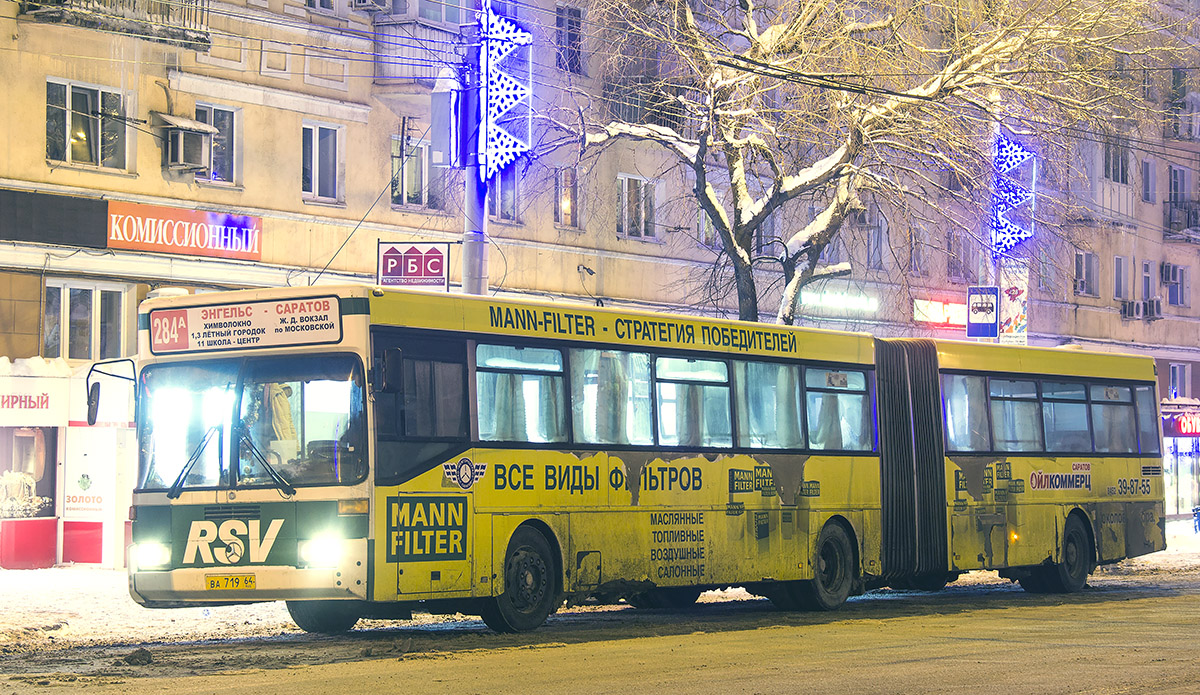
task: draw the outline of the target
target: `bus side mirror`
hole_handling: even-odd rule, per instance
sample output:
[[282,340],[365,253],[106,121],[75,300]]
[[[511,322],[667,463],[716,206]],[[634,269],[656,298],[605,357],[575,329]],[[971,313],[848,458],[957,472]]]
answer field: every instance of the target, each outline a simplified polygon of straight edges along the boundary
[[388,348],[384,351],[382,363],[382,381],[380,390],[389,393],[398,393],[402,391],[402,365],[403,357],[401,348]]
[[100,383],[97,381],[91,383],[88,388],[87,397],[87,422],[89,426],[95,425],[97,420],[100,395]]

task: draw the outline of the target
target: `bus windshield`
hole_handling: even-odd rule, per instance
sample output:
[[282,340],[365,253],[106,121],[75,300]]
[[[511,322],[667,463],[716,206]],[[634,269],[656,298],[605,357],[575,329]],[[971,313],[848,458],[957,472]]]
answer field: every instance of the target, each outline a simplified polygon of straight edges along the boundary
[[366,460],[363,380],[357,359],[344,354],[217,361],[149,366],[142,372],[139,429],[139,490],[247,487],[280,487],[353,484],[365,478]]

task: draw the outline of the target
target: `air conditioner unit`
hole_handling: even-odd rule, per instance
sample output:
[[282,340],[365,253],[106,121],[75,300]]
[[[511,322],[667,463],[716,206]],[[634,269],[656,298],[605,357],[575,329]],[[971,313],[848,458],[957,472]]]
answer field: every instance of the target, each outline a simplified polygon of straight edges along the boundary
[[1122,319],[1130,319],[1134,318],[1135,314],[1134,306],[1136,302],[1129,300],[1122,300],[1120,303],[1120,314]]
[[211,134],[183,129],[172,128],[167,130],[168,148],[168,168],[175,170],[186,170],[205,171],[210,167]]
[[1156,297],[1145,301],[1145,311],[1144,315],[1145,319],[1150,320],[1160,319],[1163,317],[1162,302],[1161,298]]
[[1146,302],[1144,301],[1132,301],[1132,318],[1139,320],[1144,318]]
[[1160,263],[1160,279],[1163,284],[1178,284],[1180,277],[1180,266],[1166,262]]
[[351,0],[351,7],[356,10],[371,12],[389,12],[391,8],[389,0]]

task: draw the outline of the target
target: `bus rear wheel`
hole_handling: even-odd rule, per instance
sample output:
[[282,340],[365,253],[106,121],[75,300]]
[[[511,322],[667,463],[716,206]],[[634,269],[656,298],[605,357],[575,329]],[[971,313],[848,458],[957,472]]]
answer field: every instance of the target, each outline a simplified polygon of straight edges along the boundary
[[1034,568],[1029,575],[1019,580],[1023,589],[1030,593],[1074,593],[1083,589],[1086,585],[1087,578],[1092,568],[1092,550],[1090,541],[1083,524],[1077,516],[1070,516],[1067,520],[1064,530],[1059,562]]
[[485,601],[481,611],[481,616],[486,625],[498,633],[509,633],[530,631],[540,626],[555,609],[558,595],[553,573],[555,566],[549,544],[541,533],[530,527],[522,526],[516,530],[509,543],[504,562],[504,590],[501,595]]
[[310,633],[336,634],[348,631],[358,622],[360,616],[353,608],[353,603],[345,601],[329,601],[314,600],[310,601],[287,601],[286,606],[293,621],[303,630]]
[[825,611],[833,610],[842,605],[850,595],[856,576],[855,557],[853,545],[844,527],[837,523],[827,523],[818,538],[814,560],[814,572],[812,580],[800,583],[798,592],[801,603],[807,609]]
[[695,587],[657,587],[650,590],[626,596],[626,602],[638,609],[684,609],[694,605],[702,590]]

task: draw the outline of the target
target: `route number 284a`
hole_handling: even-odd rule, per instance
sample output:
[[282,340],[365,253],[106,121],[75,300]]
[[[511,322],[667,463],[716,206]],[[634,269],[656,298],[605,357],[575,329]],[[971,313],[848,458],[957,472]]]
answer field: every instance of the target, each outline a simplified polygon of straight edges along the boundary
[[187,340],[187,320],[186,311],[165,311],[153,313],[151,317],[151,342],[154,350],[166,350],[186,348]]

